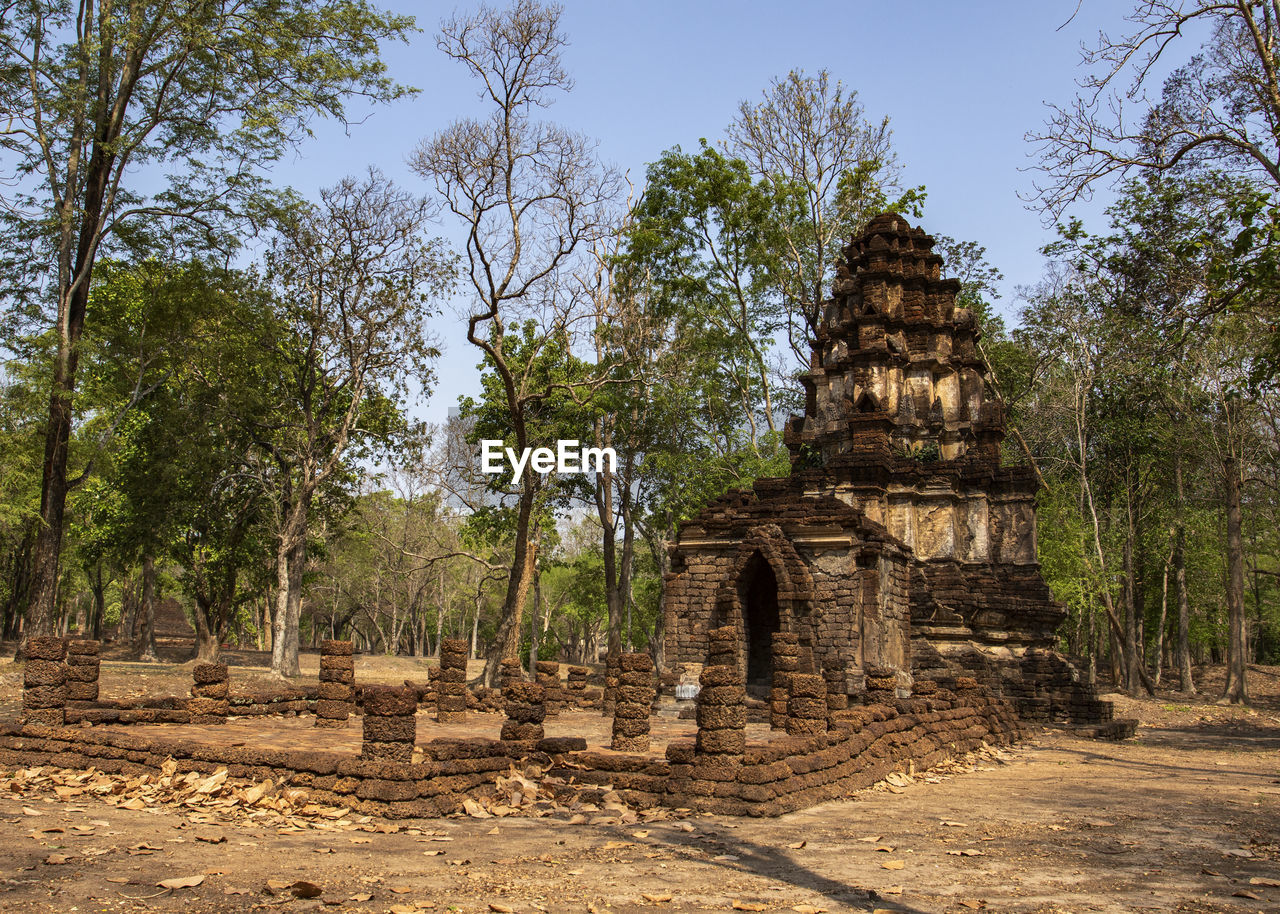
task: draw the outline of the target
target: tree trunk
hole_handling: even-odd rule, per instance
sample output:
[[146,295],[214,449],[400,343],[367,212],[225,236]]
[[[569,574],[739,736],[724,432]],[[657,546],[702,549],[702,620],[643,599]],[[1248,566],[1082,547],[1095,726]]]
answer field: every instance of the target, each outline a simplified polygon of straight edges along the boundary
[[83,329],[84,309],[82,305],[59,315],[59,340],[52,381],[41,488],[40,523],[32,556],[33,564],[31,590],[24,629],[26,635],[53,635],[56,625],[57,591],[67,491],[67,461],[72,422],[72,400],[78,356],[78,343]]
[[94,640],[100,641],[102,636],[102,627],[105,616],[105,589],[106,585],[103,579],[101,561],[95,563],[94,572],[90,577],[90,583],[93,599],[92,603],[93,607],[88,637]]
[[1087,675],[1090,686],[1096,686],[1097,680],[1097,662],[1098,646],[1096,627],[1096,610],[1090,599],[1086,603],[1088,648],[1087,657]]
[[277,552],[277,585],[276,606],[272,627],[272,673],[282,677],[296,677],[300,675],[299,656],[299,629],[301,605],[301,585],[306,546],[305,537],[305,515],[303,515],[302,534],[296,537],[290,536],[283,537]]
[[1174,556],[1175,586],[1178,605],[1178,627],[1177,652],[1180,692],[1190,695],[1196,693],[1192,672],[1190,641],[1190,613],[1186,571],[1184,505],[1185,507],[1181,458],[1180,453],[1175,456],[1176,523]]
[[[66,220],[59,246],[58,337],[50,389],[49,421],[46,429],[41,488],[40,523],[33,555],[31,598],[27,612],[26,634],[47,635],[55,633],[60,561],[68,490],[67,467],[80,343],[85,324],[92,274],[103,218],[102,210],[108,179],[116,157],[111,147],[115,140],[106,121],[106,110],[99,117],[86,172],[83,198],[65,200],[63,219],[79,221],[79,232],[72,263]],[[82,205],[80,214],[73,211]]]
[[[613,473],[607,462],[603,462],[601,469],[596,475],[595,497],[598,516],[602,530],[602,552],[607,615],[607,657],[609,662],[618,663],[622,648],[622,626],[623,618],[622,593],[620,589],[616,548],[616,521],[614,509]],[[607,446],[611,437],[603,419],[597,419],[595,425],[595,443],[597,447]],[[606,702],[612,697],[606,695]]]
[[1123,573],[1124,577],[1122,591],[1124,615],[1124,627],[1123,642],[1125,675],[1124,689],[1130,696],[1136,696],[1139,690],[1138,671],[1143,661],[1139,649],[1137,576],[1134,558],[1134,544],[1136,537],[1136,529],[1133,485],[1130,481],[1126,499],[1126,528],[1123,549]]
[[142,574],[142,597],[140,609],[141,628],[137,645],[138,660],[145,662],[159,662],[154,632],[156,593],[156,576],[153,556],[148,554],[143,557]]
[[2,638],[8,640],[18,639],[24,628],[23,623],[30,596],[33,570],[33,553],[37,537],[38,520],[26,524],[20,546],[13,552],[13,563],[10,578],[10,597],[6,606]]
[[196,658],[199,662],[210,663],[216,663],[220,652],[220,639],[218,633],[212,630],[209,621],[214,615],[212,606],[206,601],[198,599],[194,615],[196,624]]
[[1248,650],[1244,600],[1244,571],[1241,506],[1241,465],[1239,457],[1231,453],[1224,461],[1224,471],[1227,499],[1227,546],[1228,566],[1227,599],[1228,635],[1226,656],[1227,668],[1226,684],[1222,700],[1226,702],[1247,704],[1249,700],[1246,681]]
[[[478,588],[474,601],[471,630],[470,633],[470,648],[469,659],[478,659],[478,624],[479,616],[481,612],[483,591]],[[437,638],[437,657],[439,653],[439,645],[440,641],[443,636],[443,627],[441,630],[441,638]]]
[[528,478],[532,472],[526,466],[518,512],[512,566],[508,579],[508,585],[503,607],[503,615],[492,645],[487,654],[483,677],[485,686],[494,687],[499,683],[499,663],[505,659],[518,659],[524,607],[537,559],[538,544],[532,533],[534,503],[536,496],[533,482]]
[[528,664],[528,671],[531,681],[536,681],[536,664],[539,658],[541,637],[544,625],[543,615],[544,603],[540,583],[540,571],[535,567],[532,584],[533,592],[533,611],[531,615],[530,632],[530,644]]
[[1154,647],[1155,667],[1153,679],[1154,684],[1158,686],[1160,684],[1164,667],[1164,636],[1167,618],[1169,573],[1172,560],[1172,554],[1169,560],[1165,562],[1162,575],[1162,588],[1159,621],[1156,631],[1156,638]]

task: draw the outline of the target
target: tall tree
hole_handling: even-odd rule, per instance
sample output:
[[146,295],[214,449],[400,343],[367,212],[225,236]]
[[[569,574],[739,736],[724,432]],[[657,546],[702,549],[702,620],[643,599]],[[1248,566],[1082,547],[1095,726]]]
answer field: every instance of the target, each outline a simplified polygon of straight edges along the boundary
[[[559,387],[542,384],[530,361],[540,358],[543,348],[576,333],[588,316],[568,294],[564,280],[583,244],[607,231],[609,207],[619,190],[619,178],[597,159],[592,141],[560,126],[535,119],[534,114],[573,86],[560,58],[566,39],[560,27],[561,7],[519,0],[505,11],[483,6],[469,16],[454,16],[443,23],[436,45],[481,83],[481,97],[491,110],[486,117],[460,120],[422,143],[412,157],[413,168],[431,181],[466,233],[466,253],[473,303],[467,315],[467,340],[481,351],[499,381],[511,443],[518,452],[536,443],[530,431],[530,417]],[[523,611],[537,563],[536,510],[540,485],[537,473],[527,464],[520,478],[512,561],[498,634],[486,664],[486,682],[494,682],[501,658],[517,658]],[[507,335],[535,320],[532,339],[519,330],[510,343]]]
[[56,312],[49,321],[58,340],[51,367],[39,530],[35,546],[27,632],[40,635],[53,631],[68,481],[67,469],[81,336],[84,332],[95,262],[114,237],[159,214],[187,217],[200,232],[212,228],[223,215],[242,209],[258,188],[256,171],[303,135],[314,117],[327,115],[346,122],[346,102],[353,94],[384,101],[405,91],[385,77],[379,42],[403,37],[412,20],[383,13],[362,0],[307,0],[283,5],[275,0],[193,0],[159,5],[143,0],[95,3],[90,0],[23,0],[0,9],[0,104],[8,118],[0,137],[10,171],[4,178],[6,292],[27,302],[47,288]]
[[281,676],[298,676],[298,640],[308,523],[316,493],[345,470],[351,449],[391,444],[402,424],[397,408],[410,393],[428,393],[434,380],[434,361],[439,354],[429,323],[436,310],[432,300],[452,282],[454,262],[441,241],[422,234],[433,211],[426,200],[403,191],[372,168],[362,179],[348,178],[321,192],[319,204],[303,206],[282,222],[267,262],[267,277],[275,292],[280,321],[278,398],[269,426],[259,429],[259,439],[270,456],[276,535],[276,603],[273,614],[272,671]]

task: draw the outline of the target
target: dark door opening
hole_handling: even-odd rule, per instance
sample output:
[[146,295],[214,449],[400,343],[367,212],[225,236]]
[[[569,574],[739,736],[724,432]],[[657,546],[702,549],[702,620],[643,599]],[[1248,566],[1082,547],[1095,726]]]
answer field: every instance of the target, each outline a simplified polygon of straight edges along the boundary
[[777,583],[773,569],[758,551],[751,557],[744,569],[739,583],[747,646],[746,683],[748,689],[754,693],[767,692],[771,685],[772,673],[772,635],[780,629]]

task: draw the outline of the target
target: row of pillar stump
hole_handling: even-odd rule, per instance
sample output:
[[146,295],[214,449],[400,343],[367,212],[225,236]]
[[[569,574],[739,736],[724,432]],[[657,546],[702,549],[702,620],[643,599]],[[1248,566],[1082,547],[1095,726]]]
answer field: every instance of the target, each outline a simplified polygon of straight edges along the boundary
[[[30,723],[62,725],[67,701],[98,699],[99,642],[83,640],[66,642],[58,637],[30,637],[24,679],[24,719]],[[827,669],[820,673],[800,672],[802,649],[793,633],[775,633],[772,645],[774,670],[770,700],[770,725],[797,737],[825,732],[832,714],[849,706],[842,671]],[[708,660],[701,673],[697,710],[697,752],[714,755],[741,754],[745,749],[746,693],[739,669],[737,632],[731,625],[708,632]],[[544,720],[565,708],[567,698],[585,691],[589,671],[584,667],[569,667],[567,684],[560,683],[558,662],[537,662],[534,682],[526,682],[519,660],[503,661],[501,671],[506,720],[499,736],[504,741],[531,745],[544,738]],[[613,716],[611,749],[646,753],[650,747],[650,719],[656,692],[652,658],[646,653],[622,653],[606,668],[606,712]],[[367,686],[363,688],[363,758],[404,762],[411,761],[416,735],[417,694],[411,687]],[[352,642],[328,639],[322,643],[315,726],[344,727],[356,709]],[[437,720],[451,724],[465,719],[467,642],[448,638],[441,644],[441,663],[436,684]],[[188,706],[192,723],[225,723],[229,709],[229,676],[226,664],[200,663],[193,668],[193,687]],[[894,678],[885,670],[867,676],[868,699],[890,699],[894,693]],[[916,690],[923,695],[933,683],[920,682]]]

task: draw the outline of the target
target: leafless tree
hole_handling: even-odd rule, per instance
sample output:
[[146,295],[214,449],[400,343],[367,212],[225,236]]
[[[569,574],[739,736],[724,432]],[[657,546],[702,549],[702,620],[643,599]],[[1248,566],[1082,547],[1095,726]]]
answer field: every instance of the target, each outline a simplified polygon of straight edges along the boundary
[[[617,174],[598,160],[593,141],[560,126],[534,119],[534,110],[551,104],[554,94],[573,87],[559,57],[566,40],[559,26],[561,8],[520,0],[504,11],[484,6],[469,16],[455,16],[444,22],[436,45],[464,66],[481,84],[480,96],[491,110],[487,117],[461,120],[420,144],[412,159],[413,168],[430,181],[466,230],[466,254],[473,304],[467,316],[467,336],[500,380],[511,442],[517,450],[531,446],[530,414],[556,392],[535,365],[548,346],[573,337],[585,316],[564,282],[581,247],[607,230],[607,213],[621,186]],[[501,659],[517,657],[522,614],[537,562],[537,541],[531,534],[544,482],[528,465],[518,483],[515,540],[501,622],[486,667],[486,682],[493,683]]]
[[[1211,163],[1256,177],[1280,192],[1280,78],[1277,74],[1277,41],[1280,37],[1280,1],[1264,0],[1142,0],[1127,18],[1133,29],[1115,40],[1103,33],[1095,47],[1082,49],[1083,64],[1091,70],[1079,83],[1081,91],[1069,105],[1050,105],[1050,115],[1043,128],[1027,135],[1038,147],[1042,177],[1035,182],[1033,200],[1055,219],[1075,201],[1088,198],[1096,184],[1113,181],[1135,170],[1167,170],[1191,164]],[[1184,53],[1195,35],[1207,36],[1198,51],[1172,70],[1159,86],[1153,84],[1175,54]]]
[[783,227],[786,244],[779,281],[788,306],[790,343],[802,366],[808,364],[810,348],[819,322],[821,305],[828,295],[841,243],[886,205],[889,195],[898,190],[899,167],[892,149],[888,117],[869,122],[855,90],[847,90],[824,69],[812,77],[794,69],[785,78],[775,79],[758,103],[741,102],[737,117],[728,129],[727,150],[747,161],[756,177],[786,185],[800,195],[804,217]]

